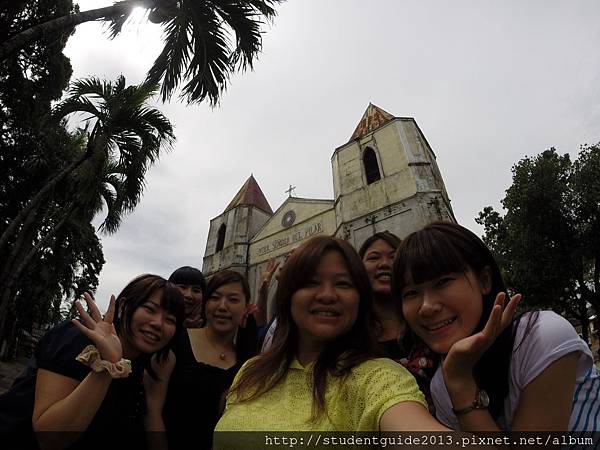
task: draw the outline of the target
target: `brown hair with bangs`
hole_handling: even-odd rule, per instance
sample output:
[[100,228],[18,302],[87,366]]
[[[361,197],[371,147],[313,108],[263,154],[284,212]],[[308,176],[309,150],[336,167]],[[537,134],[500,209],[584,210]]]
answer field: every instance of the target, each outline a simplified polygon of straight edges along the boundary
[[[132,319],[135,311],[140,307],[156,292],[161,292],[160,301],[160,306],[165,310],[174,315],[176,319],[176,328],[174,336],[178,335],[183,328],[184,312],[184,301],[183,296],[176,285],[157,275],[145,274],[137,277],[128,283],[118,296],[116,300],[115,309],[115,314],[113,323],[118,334],[130,337],[132,333],[131,326]],[[142,357],[143,365],[153,378],[156,376],[150,365],[150,355],[146,355]],[[156,352],[159,359],[165,359],[172,345],[168,345]]]
[[313,386],[313,421],[326,411],[325,398],[326,385],[328,376],[342,377],[347,375],[353,367],[371,358],[375,341],[372,333],[371,296],[369,280],[359,256],[351,245],[340,239],[327,236],[317,236],[305,242],[294,251],[281,270],[278,287],[275,296],[277,325],[272,345],[267,352],[259,356],[246,367],[232,390],[240,401],[247,401],[253,399],[270,390],[283,379],[292,361],[296,355],[298,343],[298,330],[291,314],[291,300],[294,293],[306,285],[314,274],[324,254],[329,251],[336,251],[341,255],[346,263],[352,281],[359,294],[359,309],[357,319],[349,331],[334,341],[328,343],[315,362],[312,378]]
[[246,277],[236,271],[225,269],[227,270],[222,270],[214,274],[209,281],[206,288],[206,296],[201,308],[201,318],[206,325],[206,305],[215,291],[226,284],[239,283],[241,286],[245,299],[245,303],[248,304],[250,300],[250,290]]
[[[491,281],[490,293],[482,296],[482,315],[474,333],[481,331],[489,318],[497,294],[507,291],[499,268],[492,254],[485,244],[471,231],[457,224],[449,222],[434,222],[411,234],[403,240],[397,252],[393,267],[392,292],[398,298],[402,298],[402,290],[407,282],[419,284],[436,279],[449,273],[465,272],[471,269],[476,276],[480,277],[484,270],[489,270]],[[475,365],[473,372],[477,384],[490,395],[490,413],[495,420],[502,414],[504,399],[508,392],[509,367],[515,336],[516,322],[512,323],[496,340]]]

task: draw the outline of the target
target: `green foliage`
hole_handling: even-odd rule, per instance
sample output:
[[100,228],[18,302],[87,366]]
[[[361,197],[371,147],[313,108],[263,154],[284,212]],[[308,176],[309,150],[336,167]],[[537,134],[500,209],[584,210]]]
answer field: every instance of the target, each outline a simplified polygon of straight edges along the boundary
[[573,163],[568,154],[559,155],[553,147],[534,157],[526,157],[513,166],[513,182],[501,204],[507,212],[503,217],[491,207],[485,207],[476,221],[484,226],[485,232],[484,240],[496,255],[512,290],[523,293],[525,302],[530,306],[553,308],[587,323],[587,302],[594,307],[596,314],[600,313],[600,284],[597,276],[600,266],[600,146],[583,146],[577,159]]
[[[51,109],[51,102],[60,98],[69,81],[71,64],[61,51],[73,30],[69,28],[32,44],[22,51],[0,64],[0,234],[4,233],[17,216],[43,186],[45,181],[81,152],[81,137],[69,132],[62,124],[46,121]],[[58,189],[36,212],[30,229],[19,228],[0,250],[0,290],[4,296],[8,280],[5,275],[11,274],[31,249],[41,245],[35,256],[14,283],[8,295],[9,307],[3,306],[4,319],[9,326],[0,331],[0,336],[7,336],[13,341],[20,330],[30,330],[33,324],[55,323],[60,317],[60,303],[66,298],[71,298],[83,289],[95,290],[104,260],[100,243],[89,223],[68,224],[44,244],[41,239],[62,219],[62,215],[68,207],[68,199]],[[59,16],[76,12],[71,0],[22,0],[3,3],[0,10],[0,39]]]
[[204,1],[182,0],[178,2],[168,2],[162,9],[159,1],[151,13],[162,10],[164,33],[164,48],[148,72],[148,81],[156,83],[162,81],[161,93],[163,100],[169,99],[177,87],[185,80],[181,95],[191,101],[203,101],[207,96],[211,104],[217,104],[221,94],[226,87],[229,76],[235,71],[250,68],[261,49],[262,43],[261,32],[262,18],[270,20],[276,15],[273,5],[281,0],[210,0]]
[[182,87],[182,97],[191,102],[200,102],[207,98],[213,106],[217,104],[222,93],[226,89],[229,78],[233,73],[251,68],[262,47],[262,26],[264,22],[272,20],[276,14],[274,6],[283,0],[124,0],[115,2],[112,6],[86,11],[66,14],[46,23],[32,22],[27,33],[11,32],[6,34],[10,39],[0,41],[0,60],[6,55],[18,53],[31,41],[40,42],[68,28],[91,20],[102,20],[108,23],[110,38],[119,34],[136,6],[147,9],[149,20],[164,27],[164,46],[148,73],[147,81],[151,84],[161,83],[161,95],[164,100],[169,99],[178,87]]
[[157,161],[161,150],[169,150],[175,138],[172,125],[160,111],[146,106],[147,100],[157,92],[157,86],[145,83],[135,86],[126,86],[125,77],[119,76],[114,84],[95,78],[78,80],[73,83],[66,98],[53,109],[53,116],[56,121],[74,115],[87,124],[84,134],[86,143],[87,158],[70,176],[66,185],[70,187],[66,194],[71,200],[75,208],[73,215],[81,220],[89,221],[106,206],[106,215],[99,228],[109,233],[116,232],[124,214],[133,210],[140,201],[145,184],[145,175],[149,167]]

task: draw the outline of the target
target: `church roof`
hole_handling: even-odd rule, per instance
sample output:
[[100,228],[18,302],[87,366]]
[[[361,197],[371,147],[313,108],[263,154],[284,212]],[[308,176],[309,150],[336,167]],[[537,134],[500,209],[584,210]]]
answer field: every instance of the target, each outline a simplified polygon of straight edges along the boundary
[[392,115],[371,103],[370,102],[359,123],[351,137],[350,140],[358,139],[362,137],[394,119]]
[[254,177],[251,175],[231,201],[225,210],[226,211],[240,205],[249,205],[254,206],[269,214],[274,214],[269,204]]

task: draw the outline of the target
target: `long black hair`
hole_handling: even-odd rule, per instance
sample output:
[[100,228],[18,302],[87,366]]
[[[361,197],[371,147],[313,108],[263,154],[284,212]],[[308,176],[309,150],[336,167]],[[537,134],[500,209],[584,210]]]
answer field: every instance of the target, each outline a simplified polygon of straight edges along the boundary
[[[486,324],[492,310],[497,293],[503,292],[508,295],[500,270],[492,254],[485,244],[471,231],[457,224],[449,222],[434,222],[411,234],[401,243],[394,262],[392,284],[393,293],[400,298],[405,282],[409,279],[412,283],[420,284],[440,277],[448,273],[465,272],[471,269],[478,277],[487,269],[490,277],[490,292],[482,297],[482,315],[473,333],[481,331]],[[504,399],[508,395],[510,362],[515,338],[516,320],[500,334],[474,367],[473,375],[478,386],[486,391],[490,398],[489,410],[495,421],[502,414]]]

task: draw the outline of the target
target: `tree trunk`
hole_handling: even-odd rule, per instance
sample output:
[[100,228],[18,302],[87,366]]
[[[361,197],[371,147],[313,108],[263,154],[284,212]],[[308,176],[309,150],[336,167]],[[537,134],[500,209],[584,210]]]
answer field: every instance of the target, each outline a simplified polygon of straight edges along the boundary
[[6,281],[9,277],[10,272],[16,262],[20,257],[24,256],[24,252],[27,252],[28,247],[25,243],[30,242],[30,246],[35,237],[35,227],[39,217],[43,217],[45,213],[44,209],[33,209],[25,219],[14,244],[10,247],[10,251],[5,256],[1,267],[0,268],[0,291],[6,286]]
[[7,254],[0,272],[0,338],[3,334],[5,319],[11,300],[12,289],[8,285],[10,280],[14,280],[10,273],[15,261],[17,261],[19,254],[22,254],[21,248],[27,239],[28,234],[35,223],[35,219],[37,215],[37,209],[42,203],[48,193],[61,181],[87,159],[92,155],[92,151],[88,150],[70,164],[62,171],[50,180],[28,203],[7,228],[0,239],[0,251],[8,242],[12,234],[17,232],[19,225],[23,225],[19,231],[12,251]]
[[141,1],[129,0],[128,1],[118,2],[111,6],[85,11],[56,18],[29,28],[12,37],[0,45],[0,61],[5,59],[13,53],[25,47],[29,44],[46,36],[68,29],[85,22],[99,20],[107,20],[125,14],[137,4]]
[[12,235],[16,233],[18,228],[42,202],[47,194],[61,181],[87,159],[91,156],[91,152],[86,150],[79,158],[75,160],[62,171],[48,181],[44,186],[27,204],[19,213],[16,218],[12,220],[10,224],[0,237],[0,255],[2,250],[8,243]]
[[72,207],[65,215],[58,224],[51,229],[25,256],[15,270],[11,272],[6,284],[6,289],[11,289],[29,264],[33,258],[42,247],[47,244],[49,240],[55,236],[57,232],[61,229],[70,217],[74,210]]
[[13,292],[13,288],[23,272],[35,255],[64,225],[70,217],[75,208],[71,208],[65,215],[65,217],[54,227],[30,250],[25,254],[14,271],[8,266],[3,274],[4,279],[0,285],[0,342],[4,336],[4,328],[9,308],[14,303]]

